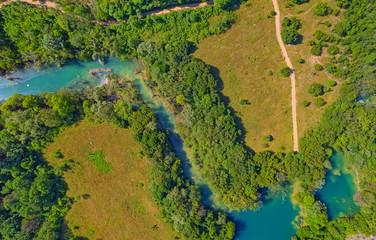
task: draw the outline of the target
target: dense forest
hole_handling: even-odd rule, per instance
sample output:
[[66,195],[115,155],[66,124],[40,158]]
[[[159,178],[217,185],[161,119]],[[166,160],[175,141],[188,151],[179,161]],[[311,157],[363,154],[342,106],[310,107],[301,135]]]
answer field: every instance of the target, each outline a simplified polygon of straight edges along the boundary
[[[299,202],[306,210],[305,224],[297,232],[296,239],[342,239],[359,231],[367,235],[376,231],[375,146],[375,107],[365,100],[376,92],[374,83],[376,58],[374,33],[376,12],[373,0],[340,0],[338,6],[346,9],[344,19],[334,27],[334,33],[329,34],[317,31],[313,54],[319,50],[320,54],[329,43],[333,58],[325,65],[326,71],[345,80],[338,101],[326,110],[319,125],[300,140],[300,153],[275,153],[268,151],[256,153],[246,147],[232,113],[223,101],[218,89],[218,81],[208,65],[192,56],[196,43],[207,36],[225,32],[237,18],[229,9],[239,3],[224,1],[217,5],[194,10],[184,10],[160,16],[149,16],[143,19],[131,17],[151,8],[167,6],[170,2],[145,3],[116,1],[98,1],[92,6],[88,3],[61,2],[66,13],[51,9],[39,8],[22,3],[13,3],[0,10],[0,72],[5,73],[33,64],[37,67],[63,64],[72,59],[89,60],[114,54],[123,59],[138,57],[144,59],[148,77],[147,84],[156,90],[173,108],[176,115],[178,132],[191,152],[190,160],[200,171],[220,200],[233,209],[259,208],[261,189],[294,179],[300,180],[303,190],[297,196]],[[213,211],[201,205],[201,193],[197,185],[184,179],[179,159],[173,151],[166,132],[160,126],[154,114],[140,99],[132,83],[124,81],[112,81],[111,86],[80,92],[47,93],[36,96],[15,95],[1,104],[0,130],[1,196],[3,204],[0,209],[2,222],[0,230],[3,239],[61,239],[63,219],[72,201],[65,196],[66,186],[60,175],[67,166],[54,170],[45,163],[40,155],[40,150],[63,130],[84,117],[97,122],[110,121],[121,127],[130,127],[134,132],[134,137],[143,147],[143,154],[152,162],[151,193],[165,220],[187,239],[232,239],[236,225],[223,213]],[[329,221],[325,205],[314,196],[315,190],[323,186],[326,171],[330,166],[329,158],[334,151],[345,152],[348,157],[347,166],[360,176],[360,191],[355,198],[362,208],[358,214]],[[284,20],[285,42],[297,42],[300,24],[296,18]],[[95,25],[90,14],[101,20],[129,18],[127,22],[108,26]]]

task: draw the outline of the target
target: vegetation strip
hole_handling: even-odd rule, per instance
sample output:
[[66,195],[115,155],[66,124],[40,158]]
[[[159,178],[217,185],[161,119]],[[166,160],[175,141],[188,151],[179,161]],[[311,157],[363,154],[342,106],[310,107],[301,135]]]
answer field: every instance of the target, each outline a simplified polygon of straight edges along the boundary
[[292,112],[293,134],[294,150],[295,152],[299,152],[299,146],[297,122],[297,115],[296,106],[297,102],[296,97],[296,82],[294,70],[293,66],[289,57],[285,46],[284,45],[281,35],[280,11],[279,9],[278,0],[273,0],[274,10],[276,13],[275,19],[276,31],[277,39],[281,49],[282,53],[287,65],[288,66],[290,70],[291,86],[291,96]]

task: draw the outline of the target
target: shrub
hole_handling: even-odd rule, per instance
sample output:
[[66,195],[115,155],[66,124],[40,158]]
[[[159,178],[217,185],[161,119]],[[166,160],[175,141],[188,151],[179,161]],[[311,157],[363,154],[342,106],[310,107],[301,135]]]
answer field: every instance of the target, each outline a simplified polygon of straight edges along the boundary
[[288,2],[290,2],[294,4],[298,4],[298,5],[309,2],[309,0],[288,0]]
[[315,41],[313,40],[308,40],[307,42],[307,46],[312,46],[316,45]]
[[63,158],[63,154],[62,154],[60,149],[57,149],[54,153],[54,158],[59,159],[59,158]]
[[326,101],[322,98],[316,98],[315,101],[315,105],[319,107],[321,107],[325,105],[326,103]]
[[324,67],[323,66],[319,64],[315,64],[314,68],[316,71],[320,71],[324,70]]
[[297,42],[299,35],[297,31],[297,30],[290,28],[283,28],[281,32],[281,35],[282,39],[285,44],[292,44]]
[[249,105],[250,104],[248,100],[244,99],[241,99],[239,103],[241,105]]
[[314,45],[313,47],[312,45],[311,52],[312,54],[316,56],[320,56],[322,53],[322,46],[318,45]]
[[340,13],[341,12],[340,9],[333,9],[332,13],[334,16],[338,16]]
[[275,16],[276,14],[277,13],[273,10],[270,10],[272,11],[268,14],[271,16]]
[[309,88],[309,94],[311,94],[316,97],[322,95],[324,92],[324,86],[322,84],[316,83],[312,83]]
[[265,143],[266,142],[270,142],[273,141],[273,137],[270,135],[265,135],[263,139]]
[[329,54],[333,56],[339,53],[339,49],[336,45],[332,45],[330,46],[329,46],[327,51],[328,51]]
[[323,2],[320,3],[319,3],[315,6],[314,13],[318,16],[325,16],[332,13],[333,9],[330,7],[329,7],[327,3]]
[[331,80],[330,81],[329,80],[327,84],[329,87],[333,87],[337,85],[335,84],[337,84],[335,80]]
[[273,75],[273,71],[271,70],[268,71],[268,76],[272,76]]
[[291,73],[291,69],[289,67],[285,67],[281,69],[280,74],[281,77],[289,77]]
[[305,62],[305,60],[301,58],[300,58],[296,61],[300,64],[304,64]]
[[302,104],[304,107],[308,107],[311,103],[308,101],[304,100]]

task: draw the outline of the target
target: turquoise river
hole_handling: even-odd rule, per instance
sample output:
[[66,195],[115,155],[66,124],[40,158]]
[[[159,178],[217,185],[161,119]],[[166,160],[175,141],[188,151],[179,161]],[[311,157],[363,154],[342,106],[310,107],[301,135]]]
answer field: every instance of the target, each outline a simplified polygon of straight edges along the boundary
[[[247,211],[241,212],[224,210],[232,217],[236,224],[237,230],[235,239],[239,240],[260,239],[264,240],[289,239],[296,233],[294,222],[299,213],[299,208],[291,203],[291,190],[288,186],[274,192],[268,191],[263,198],[263,206],[257,211]],[[42,71],[30,70],[19,71],[7,77],[0,77],[0,99],[6,99],[16,93],[26,94],[36,94],[48,91],[56,91],[62,88],[76,89],[88,86],[98,86],[104,83],[105,75],[94,77],[89,74],[89,70],[94,68],[105,68],[97,62],[72,62],[61,68],[51,68]],[[136,64],[131,61],[121,61],[117,59],[110,59],[105,67],[111,68],[113,72],[123,77],[128,77],[136,83],[142,98],[153,110],[156,114],[163,127],[171,133],[170,138],[177,153],[181,159],[185,176],[200,185],[204,195],[204,203],[209,206],[216,207],[214,196],[208,186],[191,166],[184,148],[184,144],[174,130],[175,123],[173,115],[161,104],[155,102],[141,80],[135,75]],[[325,186],[316,193],[327,206],[330,219],[334,219],[342,214],[355,214],[359,210],[352,198],[356,190],[352,176],[345,172],[343,155],[336,153],[331,159],[333,169],[328,172]],[[8,80],[11,76],[12,81]]]

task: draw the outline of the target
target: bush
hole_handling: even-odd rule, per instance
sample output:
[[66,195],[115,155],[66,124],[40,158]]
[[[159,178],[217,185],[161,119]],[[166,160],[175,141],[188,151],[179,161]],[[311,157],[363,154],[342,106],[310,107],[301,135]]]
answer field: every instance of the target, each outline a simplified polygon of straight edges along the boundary
[[304,107],[308,107],[311,103],[308,101],[304,100],[302,104]]
[[324,86],[322,84],[316,83],[314,83],[310,85],[308,93],[311,94],[316,97],[322,95],[323,95],[324,91]]
[[297,30],[290,28],[283,28],[281,32],[281,36],[284,43],[287,44],[293,44],[297,42],[298,40],[299,35],[297,31]]
[[315,41],[313,40],[308,40],[307,42],[307,46],[312,46],[316,45]]
[[241,105],[248,105],[251,103],[249,101],[245,99],[241,99],[239,103]]
[[273,71],[271,70],[268,71],[268,76],[273,76]]
[[314,68],[316,71],[320,71],[324,70],[324,67],[323,66],[319,64],[315,64]]
[[332,13],[333,9],[330,7],[329,7],[327,3],[321,2],[322,3],[318,3],[315,7],[314,12],[317,16],[325,16]]
[[280,74],[281,77],[289,77],[291,73],[291,69],[289,67],[285,67],[281,69]]
[[328,51],[329,54],[333,56],[339,53],[339,49],[336,45],[332,45],[330,46],[329,46],[327,51]]
[[59,158],[63,158],[63,154],[62,154],[60,149],[57,149],[54,153],[54,158],[59,159]]
[[305,3],[309,2],[309,0],[288,0],[288,2],[292,2],[291,3],[299,5]]
[[315,105],[319,107],[321,107],[325,105],[326,103],[326,101],[322,98],[316,98],[315,101]]
[[338,16],[340,13],[341,12],[340,9],[333,9],[332,13],[334,16]]
[[300,58],[296,61],[300,64],[304,64],[305,62],[305,60],[301,58]]
[[265,143],[266,142],[270,142],[273,141],[273,137],[270,135],[265,135],[263,139]]
[[337,85],[337,84],[335,80],[332,80],[328,81],[327,85],[330,87],[333,87]]
[[322,53],[322,46],[318,45],[313,45],[311,49],[311,53],[316,56],[320,56]]

